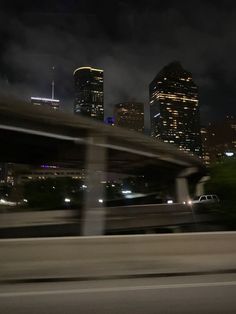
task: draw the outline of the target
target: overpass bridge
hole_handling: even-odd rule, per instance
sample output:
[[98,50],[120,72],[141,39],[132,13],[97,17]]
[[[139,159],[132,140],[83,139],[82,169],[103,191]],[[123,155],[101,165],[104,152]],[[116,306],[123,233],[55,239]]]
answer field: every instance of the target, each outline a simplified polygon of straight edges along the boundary
[[194,174],[200,178],[205,175],[206,170],[200,159],[177,149],[175,146],[167,144],[142,134],[111,126],[79,116],[58,112],[54,112],[46,108],[36,107],[24,103],[8,101],[0,101],[0,135],[1,147],[0,162],[7,163],[16,163],[37,165],[48,163],[57,163],[75,168],[86,169],[86,185],[90,187],[86,193],[84,202],[83,235],[97,235],[104,234],[106,212],[103,204],[98,201],[104,198],[103,186],[99,183],[106,178],[106,173],[119,173],[133,175],[155,175],[161,180],[170,179],[176,181],[176,190],[177,200],[180,204],[189,199],[188,182],[188,177]]

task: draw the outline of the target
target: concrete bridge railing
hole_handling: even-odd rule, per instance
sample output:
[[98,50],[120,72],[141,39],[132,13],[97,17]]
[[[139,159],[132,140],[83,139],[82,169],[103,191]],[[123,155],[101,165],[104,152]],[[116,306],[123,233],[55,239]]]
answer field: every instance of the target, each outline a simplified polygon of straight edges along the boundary
[[109,276],[129,276],[157,274],[197,273],[202,272],[227,272],[236,270],[236,232],[200,233],[157,235],[117,236],[50,238],[24,239],[16,239],[0,240],[0,280],[33,279],[42,279],[89,278]]

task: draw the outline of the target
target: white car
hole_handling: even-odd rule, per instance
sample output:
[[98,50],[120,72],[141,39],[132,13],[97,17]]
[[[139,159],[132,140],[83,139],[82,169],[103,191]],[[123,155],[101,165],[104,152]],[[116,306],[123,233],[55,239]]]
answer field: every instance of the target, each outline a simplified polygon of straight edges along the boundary
[[210,194],[206,195],[201,195],[196,197],[192,200],[192,204],[203,203],[219,203],[219,199],[217,195],[213,194]]

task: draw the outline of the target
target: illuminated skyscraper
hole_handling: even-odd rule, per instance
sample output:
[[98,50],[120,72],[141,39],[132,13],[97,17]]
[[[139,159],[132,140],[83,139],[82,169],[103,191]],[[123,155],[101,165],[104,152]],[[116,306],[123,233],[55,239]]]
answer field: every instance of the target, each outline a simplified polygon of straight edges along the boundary
[[120,103],[115,106],[114,111],[115,121],[115,125],[127,128],[128,129],[137,131],[142,132],[144,131],[144,107],[143,103],[131,102],[123,102],[125,103]]
[[165,142],[176,144],[181,150],[185,150],[197,155],[201,156],[201,146],[200,125],[199,116],[198,93],[198,89],[193,81],[191,73],[184,70],[179,62],[173,62],[164,67],[156,76],[149,86],[150,104],[151,136],[161,139]]
[[104,103],[103,80],[103,70],[91,68],[92,67],[80,67],[74,71],[75,94],[74,113],[76,114],[80,114],[101,120],[105,119],[104,118]]

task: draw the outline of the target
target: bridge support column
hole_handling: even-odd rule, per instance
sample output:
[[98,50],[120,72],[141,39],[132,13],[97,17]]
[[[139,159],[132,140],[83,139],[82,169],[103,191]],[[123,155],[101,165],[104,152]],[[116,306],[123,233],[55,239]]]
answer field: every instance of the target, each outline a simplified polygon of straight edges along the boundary
[[177,202],[180,203],[186,202],[190,200],[190,198],[188,186],[188,182],[187,177],[192,174],[196,172],[198,170],[195,168],[186,168],[180,173],[178,175],[176,179],[176,188]]
[[196,196],[199,196],[204,194],[204,187],[205,183],[211,178],[208,176],[203,176],[199,182],[197,183],[196,188],[196,193],[195,191]]
[[106,139],[99,137],[91,136],[87,145],[86,157],[87,173],[85,184],[87,188],[85,192],[84,205],[82,219],[82,235],[86,236],[93,235],[104,235],[105,217],[105,210],[103,202],[104,198],[104,185],[100,182],[106,180],[105,172],[106,170],[106,149],[104,146]]
[[182,203],[188,201],[190,199],[188,187],[188,183],[186,178],[185,177],[181,178],[183,177],[178,178],[180,177],[176,178],[176,185],[177,201],[178,203]]

